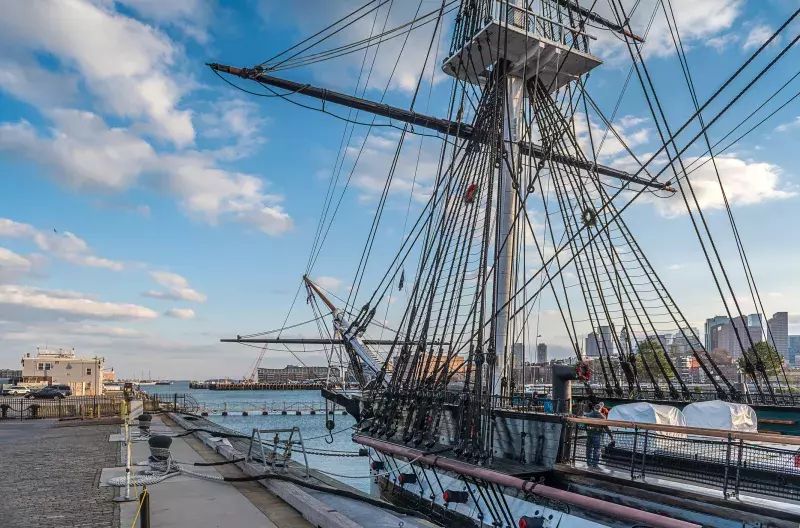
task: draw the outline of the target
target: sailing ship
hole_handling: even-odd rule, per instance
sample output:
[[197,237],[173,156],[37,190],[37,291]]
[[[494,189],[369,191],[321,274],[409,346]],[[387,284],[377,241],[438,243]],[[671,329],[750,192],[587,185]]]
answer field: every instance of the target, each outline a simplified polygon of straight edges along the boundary
[[[776,342],[768,327],[764,341],[732,325],[742,354],[740,376],[728,375],[702,342],[624,219],[629,205],[657,196],[684,204],[728,319],[745,318],[742,293],[735,288],[729,270],[734,267],[746,278],[748,300],[763,314],[762,300],[727,199],[723,209],[739,258],[734,266],[720,256],[721,231],[711,229],[692,179],[698,163],[713,162],[721,148],[709,140],[709,129],[776,64],[782,62],[799,37],[789,36],[798,9],[704,100],[698,97],[670,0],[654,2],[650,25],[637,32],[630,20],[642,4],[610,0],[603,14],[593,3],[567,0],[445,0],[435,9],[395,28],[372,31],[367,39],[318,51],[331,35],[367,16],[377,17],[384,2],[370,2],[283,53],[250,69],[213,63],[211,69],[233,85],[242,79],[253,84],[247,91],[337,115],[350,128],[362,124],[353,110],[385,118],[398,130],[397,148],[347,301],[337,298],[309,276],[338,210],[329,191],[303,282],[316,322],[326,320],[320,339],[289,340],[277,332],[243,335],[224,341],[248,344],[316,344],[347,365],[362,390],[358,397],[327,389],[323,395],[346,408],[359,422],[352,440],[373,450],[374,491],[387,500],[408,504],[437,523],[450,526],[598,527],[796,526],[800,519],[800,470],[797,455],[800,402],[781,365],[769,361]],[[406,39],[419,27],[434,27],[410,109],[281,78],[279,72],[362,51],[367,55],[388,39]],[[421,133],[442,139],[436,179],[414,225],[405,233],[393,261],[362,297],[359,291],[405,138]],[[598,37],[618,39],[630,59],[629,80],[640,89],[661,144],[656,151],[638,157],[614,123],[593,98],[589,76],[604,63],[591,49]],[[552,394],[540,399],[523,390],[530,382],[512,349],[534,345],[539,329],[532,314],[545,295],[555,306],[575,355],[575,363],[552,365]],[[414,107],[438,38],[449,27],[450,46],[439,68],[450,78],[448,117],[427,116]],[[668,25],[682,75],[665,87],[655,82],[643,50],[655,16]],[[704,382],[690,381],[658,337],[669,331],[679,334]],[[658,96],[684,85],[694,104],[688,119],[669,115]],[[379,317],[396,289],[407,293],[402,318],[387,340]],[[602,165],[597,157],[608,135],[629,153],[632,169]],[[595,340],[598,356],[587,359],[579,338],[581,323],[604,336]],[[579,136],[577,122],[595,119],[606,131],[603,139]],[[608,419],[581,416],[583,408],[602,409],[601,400],[612,407]],[[758,423],[783,428],[783,437],[757,431]],[[331,110],[337,106],[352,109],[346,117]],[[688,154],[696,146],[706,151],[700,158]],[[724,178],[718,178],[720,192],[725,196]]]

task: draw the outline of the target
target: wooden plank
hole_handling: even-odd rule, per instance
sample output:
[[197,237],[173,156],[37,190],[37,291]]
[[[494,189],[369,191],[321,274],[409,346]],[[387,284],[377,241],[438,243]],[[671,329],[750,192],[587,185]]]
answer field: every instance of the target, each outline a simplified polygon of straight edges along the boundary
[[797,422],[797,420],[787,420],[775,419],[759,418],[758,423],[781,425],[795,425]]

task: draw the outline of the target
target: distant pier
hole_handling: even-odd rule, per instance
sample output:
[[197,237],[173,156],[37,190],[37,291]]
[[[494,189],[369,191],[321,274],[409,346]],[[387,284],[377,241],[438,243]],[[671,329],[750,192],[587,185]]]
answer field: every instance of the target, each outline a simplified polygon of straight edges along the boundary
[[[198,403],[197,412],[204,416],[211,415],[233,416],[278,415],[313,415],[326,413],[326,407],[324,403],[314,402],[245,402],[241,401],[223,402],[202,402]],[[327,410],[328,414],[341,413],[347,414],[343,409],[329,406]]]
[[325,383],[303,384],[275,383],[238,383],[216,382],[198,382],[192,381],[189,385],[189,389],[202,389],[226,391],[247,390],[319,390],[325,387]]

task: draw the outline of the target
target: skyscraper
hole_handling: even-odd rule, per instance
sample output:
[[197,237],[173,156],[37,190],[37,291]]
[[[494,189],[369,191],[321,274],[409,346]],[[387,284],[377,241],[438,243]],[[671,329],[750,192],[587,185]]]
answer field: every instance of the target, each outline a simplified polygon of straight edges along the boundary
[[547,349],[547,345],[544,343],[540,343],[537,345],[537,349],[536,362],[539,364],[547,363],[548,359]]
[[787,359],[793,364],[797,364],[797,356],[800,355],[800,335],[788,335],[788,352]]
[[716,316],[705,321],[705,348],[709,351],[719,348],[718,343],[711,339],[716,335],[715,329],[728,322],[730,320],[725,316]]
[[513,354],[514,358],[514,365],[519,367],[524,366],[524,345],[521,343],[514,343],[512,347]]
[[616,356],[616,351],[614,339],[615,337],[610,326],[601,326],[598,333],[600,338],[598,344],[600,353],[606,358],[610,354],[612,358]]
[[598,357],[600,354],[598,345],[597,334],[594,332],[590,332],[585,339],[584,358]]
[[786,357],[788,353],[788,312],[776,312],[768,321],[768,326],[771,337],[767,340],[771,345],[774,341],[774,345],[777,351],[781,356]]
[[748,326],[748,316],[737,317],[724,324],[714,326],[712,330],[711,340],[714,347],[726,350],[733,358],[737,358],[741,357],[742,353],[756,343],[762,341],[762,328],[759,326]]
[[748,326],[753,326],[753,327],[757,326],[762,327],[763,325],[763,321],[762,314],[751,314],[747,316],[748,320]]

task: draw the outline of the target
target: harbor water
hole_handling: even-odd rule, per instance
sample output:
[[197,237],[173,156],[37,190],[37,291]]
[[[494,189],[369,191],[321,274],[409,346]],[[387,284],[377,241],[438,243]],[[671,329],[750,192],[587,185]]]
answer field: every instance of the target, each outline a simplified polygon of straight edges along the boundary
[[[312,450],[316,449],[352,453],[357,453],[360,446],[351,441],[352,428],[355,424],[354,417],[343,415],[340,406],[332,417],[322,412],[312,415],[306,413],[299,415],[292,413],[285,415],[271,413],[267,417],[255,412],[245,417],[236,412],[228,416],[210,415],[207,419],[228,428],[249,435],[256,429],[278,429],[299,427],[307,449]],[[216,391],[200,389],[189,389],[189,381],[175,381],[173,385],[143,386],[143,390],[150,394],[186,394],[194,398],[202,408],[219,409],[227,402],[231,408],[277,408],[283,403],[290,404],[294,403],[313,404],[324,409],[325,401],[318,391],[293,390],[285,391]],[[369,478],[345,478],[349,477],[366,477],[369,473],[368,457],[308,455],[309,466],[364,491],[369,492]],[[333,434],[329,435],[325,425],[327,418],[335,421]],[[302,456],[298,454],[296,460],[302,463]]]

